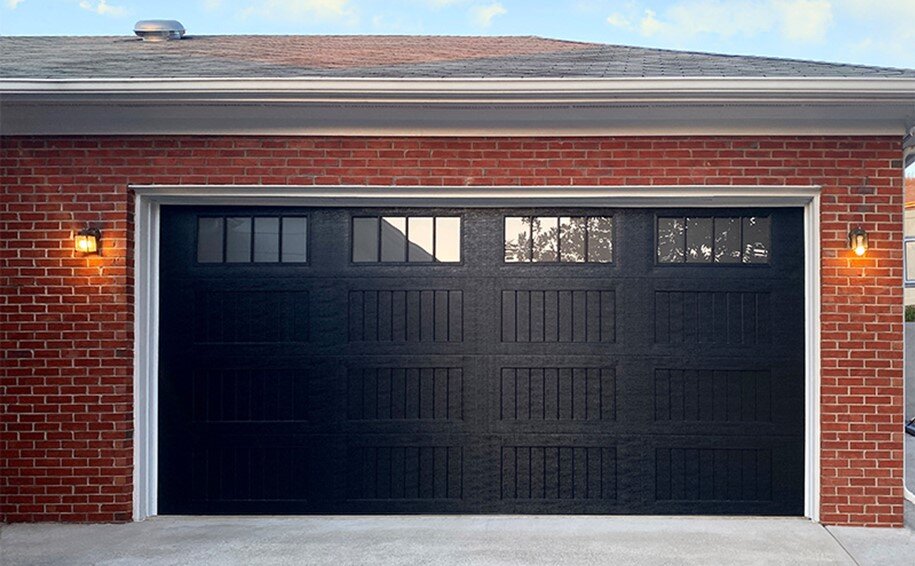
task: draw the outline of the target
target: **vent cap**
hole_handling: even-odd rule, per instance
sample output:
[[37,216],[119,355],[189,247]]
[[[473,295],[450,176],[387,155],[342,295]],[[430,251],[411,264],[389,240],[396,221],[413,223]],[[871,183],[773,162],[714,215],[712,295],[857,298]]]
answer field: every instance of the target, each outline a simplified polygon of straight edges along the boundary
[[143,20],[137,22],[134,27],[134,33],[145,41],[164,41],[180,39],[184,36],[186,31],[183,25],[179,22],[175,20]]

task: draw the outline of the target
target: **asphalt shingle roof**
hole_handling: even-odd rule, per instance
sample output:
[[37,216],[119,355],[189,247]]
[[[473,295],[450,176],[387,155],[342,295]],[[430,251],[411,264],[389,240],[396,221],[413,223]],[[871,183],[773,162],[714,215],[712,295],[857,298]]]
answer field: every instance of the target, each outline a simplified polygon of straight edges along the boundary
[[725,55],[587,43],[531,37],[393,36],[233,36],[189,36],[181,40],[158,43],[143,42],[134,37],[0,37],[0,78],[291,78],[295,77],[432,78],[573,78],[697,77],[828,77],[915,78],[915,69],[900,69],[748,56]]

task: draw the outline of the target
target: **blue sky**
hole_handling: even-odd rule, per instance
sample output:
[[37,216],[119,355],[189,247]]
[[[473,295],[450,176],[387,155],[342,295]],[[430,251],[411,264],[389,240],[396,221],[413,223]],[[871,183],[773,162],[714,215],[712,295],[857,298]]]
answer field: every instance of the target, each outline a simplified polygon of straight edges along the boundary
[[277,34],[376,34],[531,35],[608,43],[741,54],[749,54],[915,68],[915,0],[541,0],[53,0],[0,0],[0,35],[118,35],[130,33],[135,20],[159,18],[179,19],[192,34],[231,34],[254,33]]

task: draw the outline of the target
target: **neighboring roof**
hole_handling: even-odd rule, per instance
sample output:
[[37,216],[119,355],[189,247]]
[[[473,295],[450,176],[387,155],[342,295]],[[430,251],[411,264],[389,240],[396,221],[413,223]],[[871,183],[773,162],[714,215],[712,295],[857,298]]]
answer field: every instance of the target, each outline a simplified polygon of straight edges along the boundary
[[747,56],[737,56],[575,42],[533,37],[385,36],[234,36],[189,36],[181,40],[153,43],[133,37],[0,37],[0,78],[63,79],[102,78],[291,78],[298,77],[359,78],[617,78],[668,77],[723,78],[727,77],[894,78],[915,78],[914,70]]

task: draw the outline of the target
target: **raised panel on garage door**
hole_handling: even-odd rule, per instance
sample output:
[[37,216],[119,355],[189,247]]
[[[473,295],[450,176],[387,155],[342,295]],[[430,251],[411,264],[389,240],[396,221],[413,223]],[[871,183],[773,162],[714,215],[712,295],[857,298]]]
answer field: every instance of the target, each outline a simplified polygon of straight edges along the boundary
[[159,436],[159,508],[162,513],[571,513],[802,514],[803,456],[803,295],[802,214],[797,209],[457,209],[164,207],[162,217]]

